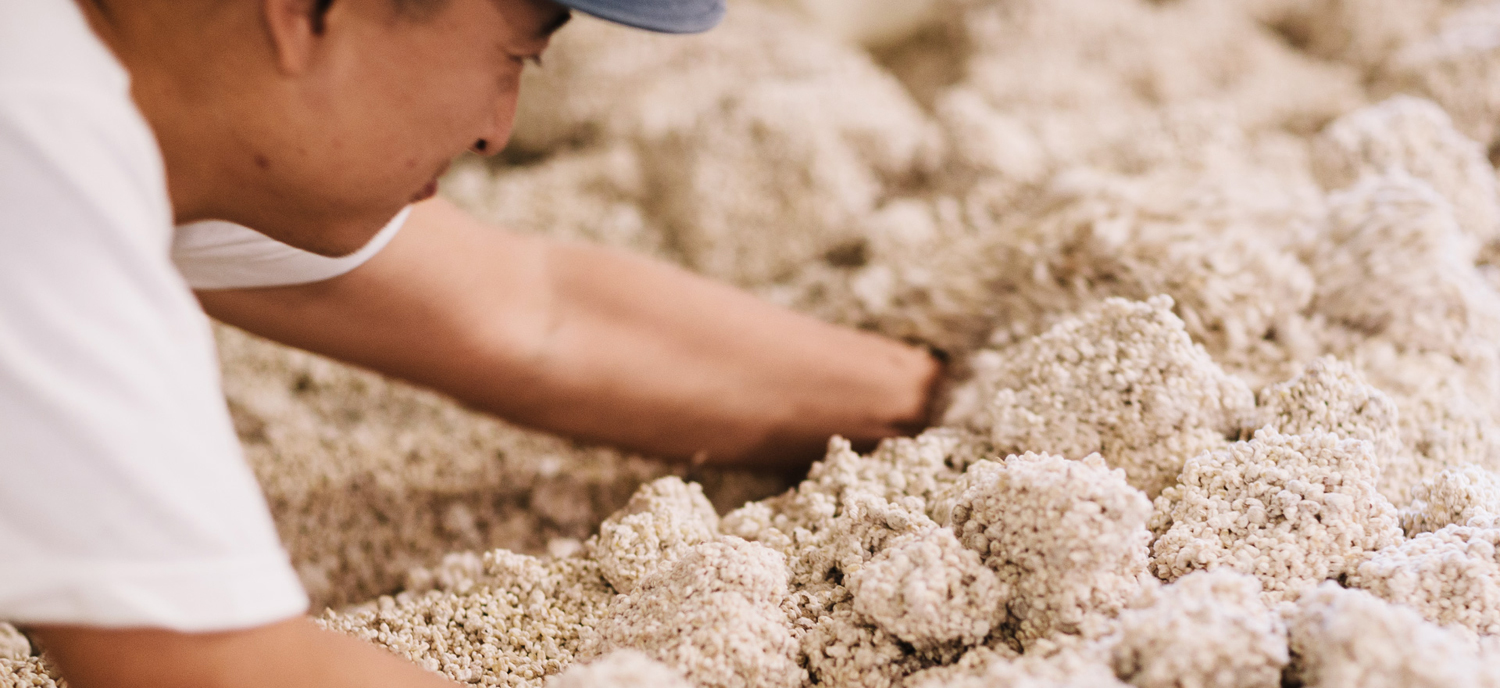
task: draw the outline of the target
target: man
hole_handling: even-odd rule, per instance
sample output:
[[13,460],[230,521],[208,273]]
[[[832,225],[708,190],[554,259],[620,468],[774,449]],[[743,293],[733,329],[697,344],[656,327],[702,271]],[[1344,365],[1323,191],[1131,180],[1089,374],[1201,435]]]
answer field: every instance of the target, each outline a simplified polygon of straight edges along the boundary
[[510,135],[520,72],[575,9],[648,29],[684,32],[708,29],[723,13],[720,0],[247,0],[0,0],[0,394],[0,617],[32,629],[74,687],[437,686],[449,684],[366,644],[320,630],[302,617],[307,604],[230,429],[204,312],[265,336],[430,386],[470,405],[524,424],[678,459],[781,468],[804,466],[831,433],[867,443],[922,427],[940,366],[921,350],[791,314],[677,269],[597,247],[558,243],[484,227],[433,195],[448,159],[466,149],[495,153]]

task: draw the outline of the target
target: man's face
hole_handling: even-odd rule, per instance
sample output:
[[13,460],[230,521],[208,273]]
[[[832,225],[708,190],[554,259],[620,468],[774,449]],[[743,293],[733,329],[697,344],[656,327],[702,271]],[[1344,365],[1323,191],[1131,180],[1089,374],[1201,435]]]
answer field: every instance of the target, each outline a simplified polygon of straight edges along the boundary
[[499,150],[511,133],[522,67],[540,57],[552,32],[567,20],[567,10],[549,0],[448,0],[427,10],[398,11],[394,0],[336,0],[323,19],[321,29],[312,40],[306,69],[284,79],[273,94],[286,100],[270,107],[242,143],[269,195],[286,208],[253,225],[285,242],[331,256],[355,250],[404,205],[433,195],[437,179],[452,158],[470,147],[490,154]]

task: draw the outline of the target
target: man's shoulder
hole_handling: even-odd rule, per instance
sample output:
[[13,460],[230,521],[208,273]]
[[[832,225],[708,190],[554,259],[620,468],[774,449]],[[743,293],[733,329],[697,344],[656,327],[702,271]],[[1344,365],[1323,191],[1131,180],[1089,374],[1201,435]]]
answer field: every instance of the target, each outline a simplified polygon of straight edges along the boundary
[[90,27],[82,9],[69,0],[0,0],[0,158],[5,160],[0,176],[11,215],[46,224],[63,223],[69,208],[95,208],[99,213],[71,216],[70,224],[91,223],[117,229],[128,227],[130,232],[162,244],[169,238],[171,214],[160,153],[151,130],[132,100],[126,71]]
[[92,31],[81,9],[71,0],[4,0],[0,5],[0,97],[12,97],[36,88],[81,90],[112,94],[128,94],[128,75],[106,46]]

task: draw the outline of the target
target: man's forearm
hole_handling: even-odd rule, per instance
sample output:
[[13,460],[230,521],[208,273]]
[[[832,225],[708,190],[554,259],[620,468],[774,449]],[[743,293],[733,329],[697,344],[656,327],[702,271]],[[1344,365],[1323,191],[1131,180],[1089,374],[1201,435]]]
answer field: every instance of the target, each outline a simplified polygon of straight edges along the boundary
[[804,465],[833,433],[863,442],[914,430],[924,424],[939,365],[921,349],[801,316],[675,267],[597,246],[558,243],[483,226],[443,201],[419,205],[409,224],[385,251],[354,272],[328,282],[297,287],[200,293],[206,308],[216,317],[269,337],[436,388],[468,404],[523,424],[670,457],[705,456],[716,463]]
[[454,688],[455,684],[367,643],[319,628],[308,619],[298,618],[256,628],[232,632],[189,634],[147,629],[114,630],[83,627],[47,627],[35,629],[35,633],[72,688],[354,688]]
[[[870,334],[835,326],[768,304],[747,294],[668,265],[589,245],[556,243],[550,247],[550,276],[558,297],[556,325],[549,334],[540,363],[553,383],[550,393],[568,401],[535,406],[548,412],[541,425],[578,428],[596,436],[628,437],[627,444],[659,447],[662,454],[684,456],[703,451],[710,461],[736,463],[783,461],[800,463],[821,449],[830,434],[839,433],[859,442],[911,432],[925,425],[931,388],[940,370],[925,351]],[[597,408],[615,410],[598,429],[589,428]]]

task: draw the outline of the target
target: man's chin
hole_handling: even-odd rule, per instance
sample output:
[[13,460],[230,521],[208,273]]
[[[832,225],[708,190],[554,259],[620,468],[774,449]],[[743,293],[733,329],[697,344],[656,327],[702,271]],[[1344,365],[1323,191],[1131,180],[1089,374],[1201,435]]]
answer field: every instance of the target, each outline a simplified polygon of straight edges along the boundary
[[220,219],[241,224],[284,244],[325,257],[341,257],[360,250],[394,218],[409,202],[397,201],[393,202],[388,195],[383,203],[366,202],[362,207],[353,208],[346,204],[342,209],[330,204],[311,211],[292,205],[257,205],[246,208],[247,212],[218,214],[200,219]]
[[281,231],[275,232],[261,231],[270,237],[288,245],[319,255],[332,258],[347,256],[363,248],[390,221],[389,217],[383,220],[373,219],[343,223],[322,223],[294,229],[285,225],[276,225]]

